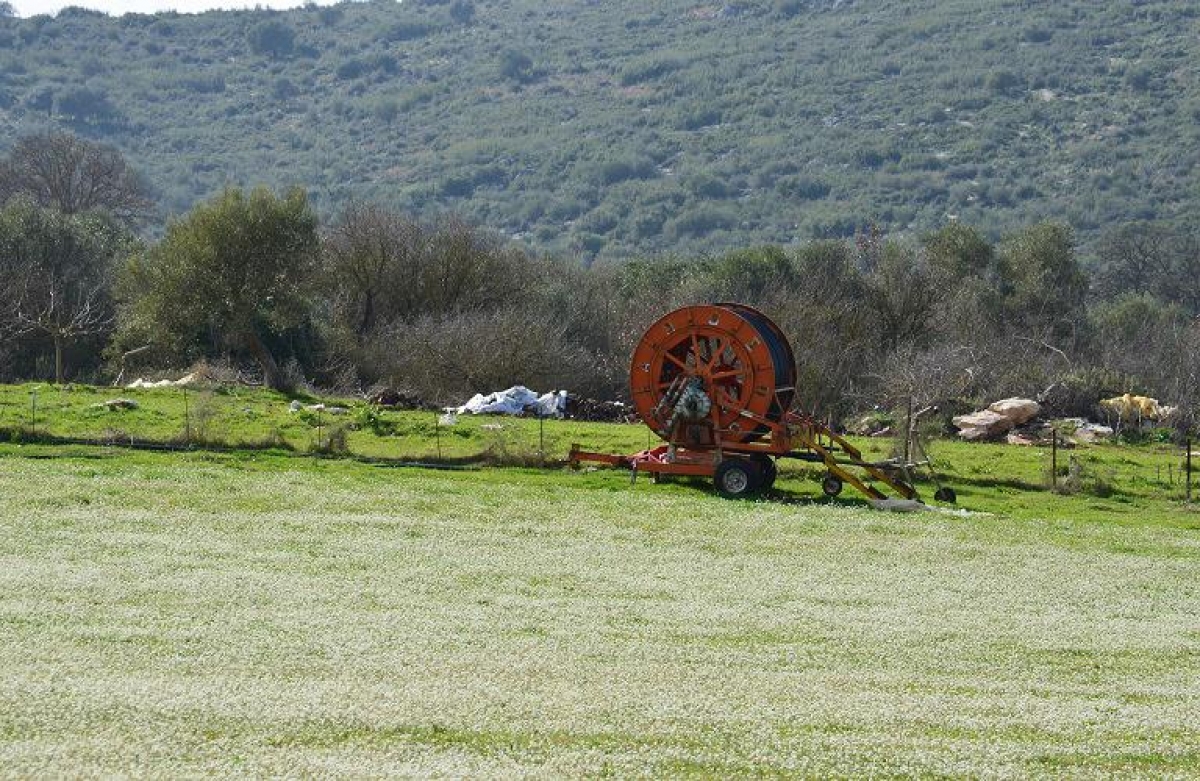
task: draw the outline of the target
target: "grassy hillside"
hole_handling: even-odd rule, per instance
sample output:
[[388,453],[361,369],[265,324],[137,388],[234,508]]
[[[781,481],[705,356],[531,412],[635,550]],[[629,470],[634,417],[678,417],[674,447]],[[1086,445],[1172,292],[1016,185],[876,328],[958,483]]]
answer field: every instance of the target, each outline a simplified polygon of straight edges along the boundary
[[228,183],[306,184],[327,213],[354,197],[376,199],[426,215],[450,209],[546,249],[612,257],[668,250],[691,252],[851,233],[870,222],[892,231],[920,231],[956,217],[994,231],[1049,218],[1069,221],[1086,239],[1108,225],[1134,219],[1178,220],[1195,212],[1200,48],[1195,4],[1179,0],[1097,4],[1088,0],[787,0],[709,5],[691,0],[589,2],[389,0],[283,12],[251,11],[110,18],[73,9],[52,18],[0,19],[0,140],[54,123],[117,144],[149,175],[167,212],[179,212]]
[[344,463],[171,454],[28,459],[6,444],[0,454],[0,765],[13,776],[112,775],[720,776],[1187,776],[1200,764],[1200,638],[1196,631],[1196,532],[1147,515],[1124,523],[875,514],[849,508],[730,502],[674,486],[628,486],[624,478],[492,471],[458,474],[387,470]]

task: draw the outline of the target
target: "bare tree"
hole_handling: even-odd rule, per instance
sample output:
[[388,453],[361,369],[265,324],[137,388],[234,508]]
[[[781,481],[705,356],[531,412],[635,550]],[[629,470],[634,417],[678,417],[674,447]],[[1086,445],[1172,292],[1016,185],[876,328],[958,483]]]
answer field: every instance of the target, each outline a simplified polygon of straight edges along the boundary
[[1149,223],[1136,223],[1123,226],[1106,236],[1098,247],[1099,270],[1094,284],[1101,295],[1108,298],[1115,298],[1127,293],[1158,292],[1162,278],[1170,276],[1172,247],[1175,238],[1167,228]]
[[25,193],[39,205],[54,207],[66,215],[102,210],[131,226],[151,214],[153,205],[147,184],[115,147],[86,140],[68,133],[46,132],[21,138],[0,163],[0,202]]
[[415,275],[418,264],[416,257],[423,243],[421,227],[412,220],[374,204],[352,203],[325,238],[324,246],[327,274],[331,277],[330,286],[335,292],[333,302],[333,321],[351,334],[358,345],[384,322],[417,309],[420,292]]
[[530,259],[520,250],[506,245],[502,240],[453,216],[429,226],[377,205],[352,204],[327,236],[324,245],[327,271],[336,290],[341,324],[361,336],[399,320],[407,320],[425,315],[488,309],[507,302],[521,288]]

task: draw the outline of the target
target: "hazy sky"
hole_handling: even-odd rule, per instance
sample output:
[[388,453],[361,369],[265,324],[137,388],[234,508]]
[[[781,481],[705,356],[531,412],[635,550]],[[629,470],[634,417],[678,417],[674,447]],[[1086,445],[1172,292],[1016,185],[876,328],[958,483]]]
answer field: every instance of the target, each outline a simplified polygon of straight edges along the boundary
[[[172,10],[182,13],[195,13],[216,8],[243,8],[261,6],[281,9],[298,7],[304,4],[304,0],[10,0],[20,17],[25,17],[40,14],[52,14],[67,6],[75,6],[98,10],[116,16],[129,12],[150,13],[160,11]],[[318,4],[330,4],[334,0],[318,0]]]

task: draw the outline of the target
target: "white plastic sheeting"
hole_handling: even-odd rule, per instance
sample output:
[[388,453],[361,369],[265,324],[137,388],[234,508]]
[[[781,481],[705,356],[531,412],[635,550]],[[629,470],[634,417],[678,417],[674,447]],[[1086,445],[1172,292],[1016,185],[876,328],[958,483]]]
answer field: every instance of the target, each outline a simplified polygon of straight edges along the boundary
[[497,391],[486,395],[478,393],[460,407],[446,409],[457,414],[502,414],[517,415],[529,411],[545,417],[561,417],[565,414],[568,394],[566,390],[552,391],[541,395],[523,386],[517,385],[502,391]]

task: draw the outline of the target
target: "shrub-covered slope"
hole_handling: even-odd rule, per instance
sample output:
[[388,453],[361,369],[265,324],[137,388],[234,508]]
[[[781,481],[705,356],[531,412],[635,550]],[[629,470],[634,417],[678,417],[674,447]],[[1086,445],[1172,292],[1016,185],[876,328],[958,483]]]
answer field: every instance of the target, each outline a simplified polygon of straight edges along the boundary
[[389,0],[278,12],[262,10],[110,17],[76,9],[28,19],[0,19],[0,141],[52,124],[114,143],[129,155],[159,190],[164,211],[177,213],[228,183],[303,184],[327,213],[353,198],[375,199],[423,214],[453,211],[549,250],[620,256],[669,250],[688,252],[852,233],[871,222],[889,231],[920,231],[957,218],[994,231],[1046,218],[1066,220],[1086,239],[1113,222],[1141,219],[1177,220],[1194,211],[1197,121],[1200,111],[1198,10],[1182,0],[1098,4],[1087,0],[795,0],[706,4],[695,0],[554,2],[535,0]]

